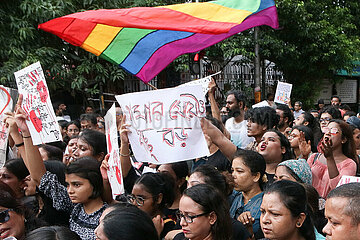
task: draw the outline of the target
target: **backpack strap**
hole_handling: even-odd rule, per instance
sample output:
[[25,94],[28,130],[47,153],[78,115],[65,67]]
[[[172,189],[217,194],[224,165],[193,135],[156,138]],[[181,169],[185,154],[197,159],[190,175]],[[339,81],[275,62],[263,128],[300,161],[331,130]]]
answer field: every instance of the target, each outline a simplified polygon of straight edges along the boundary
[[319,157],[320,157],[321,153],[317,152],[319,153],[316,153],[315,157],[314,157],[312,165],[313,164],[314,164]]

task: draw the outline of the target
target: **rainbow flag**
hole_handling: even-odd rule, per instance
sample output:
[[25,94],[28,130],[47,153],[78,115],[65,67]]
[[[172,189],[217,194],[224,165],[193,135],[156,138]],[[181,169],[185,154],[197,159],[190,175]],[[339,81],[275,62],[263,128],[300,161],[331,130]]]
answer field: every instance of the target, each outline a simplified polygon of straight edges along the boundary
[[60,17],[39,25],[39,29],[55,34],[66,41],[118,65],[146,83],[152,79],[169,64],[180,55],[202,50],[235,34],[256,26],[267,25],[273,28],[278,28],[277,14],[274,0],[219,0],[209,2],[180,4],[157,7],[140,7],[125,9],[104,9],[81,12]]

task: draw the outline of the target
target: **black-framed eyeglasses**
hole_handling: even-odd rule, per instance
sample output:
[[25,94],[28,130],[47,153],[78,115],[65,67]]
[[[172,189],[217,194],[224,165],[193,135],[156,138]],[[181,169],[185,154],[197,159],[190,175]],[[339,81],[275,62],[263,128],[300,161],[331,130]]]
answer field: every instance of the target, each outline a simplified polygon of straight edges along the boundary
[[332,119],[328,117],[325,118],[320,118],[319,121],[320,123],[324,122],[328,122]]
[[195,215],[190,215],[184,214],[179,211],[177,211],[176,214],[178,220],[181,220],[181,218],[184,218],[185,222],[189,223],[193,223],[193,219],[203,216],[210,214],[207,212],[201,214]]
[[7,209],[5,210],[0,212],[0,223],[4,223],[8,221],[9,221],[10,218],[9,211],[13,211],[13,209]]

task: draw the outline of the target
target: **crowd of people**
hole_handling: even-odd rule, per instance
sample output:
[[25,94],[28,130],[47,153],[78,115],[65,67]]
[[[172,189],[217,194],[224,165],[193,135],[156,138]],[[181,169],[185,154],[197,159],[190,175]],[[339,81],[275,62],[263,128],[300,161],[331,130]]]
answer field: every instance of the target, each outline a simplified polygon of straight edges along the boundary
[[352,240],[360,239],[360,183],[349,183],[338,186],[342,176],[357,176],[359,172],[360,137],[360,118],[342,106],[339,96],[332,96],[331,105],[325,106],[320,100],[316,110],[303,111],[301,101],[296,101],[293,109],[290,101],[286,104],[270,104],[266,107],[248,108],[245,95],[235,90],[228,92],[224,106],[217,104],[214,95],[216,84],[212,81],[209,86],[208,99],[211,105],[207,117],[201,120],[201,126],[208,144],[210,155],[201,158],[159,165],[149,164],[134,157],[128,135],[130,131],[121,108],[116,107],[116,121],[120,148],[119,153],[125,193],[113,199],[111,188],[107,174],[109,157],[107,153],[104,118],[90,107],[75,121],[66,114],[66,104],[54,103],[54,108],[64,141],[34,146],[26,121],[29,117],[21,107],[22,100],[20,96],[14,112],[7,113],[4,122],[9,131],[9,145],[5,164],[0,170],[0,239],[37,240],[90,240],[94,239],[105,240],[121,239],[126,240],[186,239],[195,240],[240,240],[244,239],[297,240],[343,239]]

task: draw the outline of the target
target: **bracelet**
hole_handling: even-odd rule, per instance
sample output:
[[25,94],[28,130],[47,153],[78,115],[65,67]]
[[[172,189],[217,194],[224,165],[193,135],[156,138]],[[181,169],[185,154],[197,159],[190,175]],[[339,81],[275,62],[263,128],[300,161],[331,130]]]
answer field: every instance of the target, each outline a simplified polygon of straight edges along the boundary
[[18,144],[15,144],[16,147],[20,147],[24,145],[24,142],[22,142]]
[[118,153],[121,155],[119,156],[126,157],[130,156],[130,152],[128,154],[124,154]]
[[23,136],[23,138],[31,138],[31,135],[27,136]]

